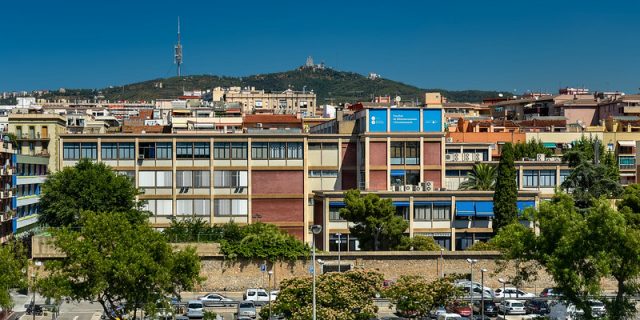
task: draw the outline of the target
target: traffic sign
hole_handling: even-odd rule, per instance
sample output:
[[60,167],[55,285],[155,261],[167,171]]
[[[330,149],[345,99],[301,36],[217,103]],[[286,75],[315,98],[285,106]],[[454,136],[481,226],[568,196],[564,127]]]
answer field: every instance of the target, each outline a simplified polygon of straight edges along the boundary
[[261,272],[266,272],[267,270],[267,268],[266,264],[261,264],[260,269]]

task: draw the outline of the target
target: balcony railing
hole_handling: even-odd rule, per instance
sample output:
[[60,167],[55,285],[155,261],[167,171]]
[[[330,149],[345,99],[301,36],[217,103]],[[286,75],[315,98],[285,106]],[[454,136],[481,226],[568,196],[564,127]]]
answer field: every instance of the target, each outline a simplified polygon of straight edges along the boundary
[[636,165],[634,164],[620,164],[619,167],[620,170],[634,170],[636,169]]

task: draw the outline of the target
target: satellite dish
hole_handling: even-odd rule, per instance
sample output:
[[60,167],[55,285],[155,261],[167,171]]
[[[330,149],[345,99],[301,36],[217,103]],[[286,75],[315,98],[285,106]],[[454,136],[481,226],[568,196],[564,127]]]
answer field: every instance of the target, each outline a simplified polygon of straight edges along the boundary
[[500,93],[497,95],[501,98],[504,96],[502,95],[504,94]]
[[396,102],[400,102],[401,101],[401,97],[400,96],[396,96],[395,99]]

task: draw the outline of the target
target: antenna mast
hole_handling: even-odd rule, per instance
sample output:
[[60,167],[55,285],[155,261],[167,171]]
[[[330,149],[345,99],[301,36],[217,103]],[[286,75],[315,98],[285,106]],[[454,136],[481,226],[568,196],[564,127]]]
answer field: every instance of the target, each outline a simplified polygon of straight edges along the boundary
[[177,76],[180,77],[181,75],[181,70],[182,58],[183,58],[181,41],[180,30],[180,18],[178,15],[178,22],[177,43],[174,47],[174,62],[177,66]]

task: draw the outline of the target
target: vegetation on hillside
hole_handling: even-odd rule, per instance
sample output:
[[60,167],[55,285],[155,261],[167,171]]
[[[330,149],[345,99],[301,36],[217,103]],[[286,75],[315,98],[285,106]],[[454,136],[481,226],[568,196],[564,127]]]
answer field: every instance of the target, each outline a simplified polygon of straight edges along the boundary
[[438,89],[423,89],[392,80],[381,78],[373,80],[357,73],[339,71],[331,69],[317,70],[305,68],[290,71],[253,75],[245,77],[236,77],[205,75],[195,75],[155,79],[136,83],[108,87],[101,89],[65,89],[63,93],[54,90],[42,97],[49,99],[94,99],[99,96],[112,101],[126,100],[133,101],[148,101],[161,98],[174,98],[182,95],[182,90],[202,90],[211,89],[218,86],[226,87],[233,86],[252,86],[256,88],[274,92],[283,91],[289,88],[299,91],[305,89],[309,91],[313,90],[317,95],[317,101],[319,105],[327,103],[336,104],[346,102],[371,101],[374,96],[401,96],[404,101],[423,101],[425,91],[436,91],[440,92],[451,101],[462,102],[481,102],[483,98],[497,97],[500,92],[475,90],[453,91]]

